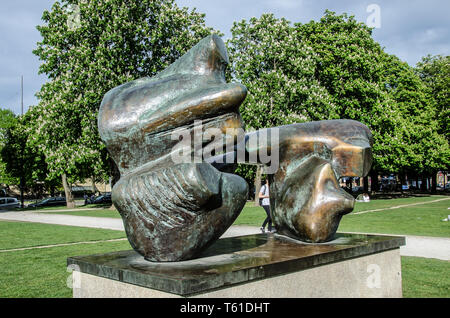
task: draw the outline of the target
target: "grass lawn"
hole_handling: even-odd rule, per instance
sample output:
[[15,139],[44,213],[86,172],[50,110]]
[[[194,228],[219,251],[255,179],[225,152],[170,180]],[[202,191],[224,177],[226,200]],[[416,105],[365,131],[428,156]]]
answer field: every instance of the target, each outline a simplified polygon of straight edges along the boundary
[[402,265],[403,297],[408,298],[450,298],[450,277],[449,279],[450,262],[442,260],[413,257],[402,257]]
[[[441,237],[450,237],[450,222],[441,221],[450,214],[450,200],[444,200],[446,201],[432,202],[425,204],[380,211],[370,212],[362,214],[356,214],[356,212],[382,208],[387,202],[379,202],[375,201],[368,203],[357,203],[355,212],[344,216],[340,224],[338,231],[343,232],[355,232],[378,233]],[[391,206],[396,206],[406,204],[417,203],[419,198],[410,199],[380,200],[383,201],[393,201]],[[439,195],[431,198],[421,198],[423,202],[433,201],[431,199],[439,200]]]
[[50,245],[67,243],[96,241],[123,238],[127,237],[125,233],[121,231],[106,230],[100,229],[93,229],[69,226],[57,226],[49,224],[44,224],[20,222],[14,222],[0,221],[0,250]]
[[[446,196],[429,196],[427,197],[417,197],[397,199],[379,200],[373,200],[367,203],[356,202],[354,211],[343,217],[338,231],[343,232],[357,232],[410,235],[444,237],[450,237],[450,222],[441,221],[450,214],[449,206],[450,208],[450,197]],[[249,202],[233,225],[243,225],[260,226],[265,218],[265,213],[263,209]],[[425,204],[361,214],[355,213],[372,210],[385,209],[392,207],[417,203],[427,203]],[[448,200],[436,202],[430,202],[447,198]]]
[[383,199],[371,200],[370,202],[364,203],[360,202],[356,202],[354,212],[360,212],[370,210],[388,208],[395,206],[406,205],[420,203],[424,203],[437,200],[444,199],[449,199],[448,201],[442,201],[447,203],[450,207],[449,201],[450,202],[450,197],[441,195],[423,195],[421,196],[414,196],[406,198]]
[[13,297],[17,298],[34,297],[44,298],[55,297],[72,297],[72,290],[67,287],[66,282],[70,274],[67,270],[66,261],[69,256],[86,255],[131,249],[127,240],[112,242],[101,242],[93,244],[84,244],[25,250],[21,251],[3,251],[8,249],[25,248],[68,243],[102,241],[127,237],[124,232],[118,231],[33,223],[0,221],[0,250],[4,250],[0,253],[0,297]]
[[130,249],[129,241],[121,241],[119,242],[111,242],[47,248],[22,251],[15,251],[0,253],[0,298],[68,298],[72,297],[72,290],[67,287],[67,282],[71,274],[67,270],[67,258],[71,256],[88,255],[98,253],[103,253]]
[[[127,240],[116,242],[101,242],[93,244],[85,244],[18,251],[12,251],[0,252],[0,298],[70,298],[73,291],[66,286],[71,274],[67,271],[66,261],[68,257],[73,256],[96,254],[131,249]],[[0,221],[0,250],[23,247],[38,246],[53,244],[94,240],[99,241],[124,237],[124,233],[119,231],[92,229],[54,225],[38,224]],[[404,297],[450,297],[449,287],[450,283],[448,276],[449,262],[430,259],[411,257],[402,257],[402,268]]]

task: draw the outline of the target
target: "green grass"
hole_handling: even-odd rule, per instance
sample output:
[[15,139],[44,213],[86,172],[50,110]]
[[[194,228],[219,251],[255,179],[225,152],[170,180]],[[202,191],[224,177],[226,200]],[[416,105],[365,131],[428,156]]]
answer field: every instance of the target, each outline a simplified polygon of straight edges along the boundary
[[450,262],[442,260],[413,257],[402,257],[402,265],[403,297],[408,298],[450,298],[450,279],[449,275],[450,269]]
[[[450,237],[450,222],[442,222],[450,213],[450,200],[429,203],[428,202],[450,197],[446,196],[429,196],[427,197],[417,197],[397,199],[379,200],[373,200],[367,203],[356,202],[354,211],[350,214],[344,216],[340,224],[338,231],[343,232],[356,232],[409,235],[443,237]],[[262,207],[254,206],[253,202],[248,202],[236,221],[233,225],[243,225],[260,226],[265,218],[265,213]],[[368,213],[362,214],[354,214],[356,213],[371,210],[384,209],[396,206],[411,204],[417,203],[426,203],[426,204]]]
[[[373,212],[369,212],[364,214],[351,214],[344,216],[340,224],[338,231],[343,232],[359,232],[424,236],[441,237],[450,237],[450,222],[442,222],[450,213],[448,209],[450,206],[450,200],[443,201],[430,203],[396,209]],[[368,208],[362,203],[357,203],[357,208],[355,212],[371,210],[373,208]],[[401,199],[381,201],[393,201],[391,206],[395,206],[405,204],[410,204]],[[386,202],[379,202],[378,205],[383,207]],[[431,198],[423,198],[428,202]],[[417,203],[415,199],[412,203]]]
[[[68,257],[125,250],[131,249],[127,240],[118,242],[101,242],[93,244],[85,244],[18,251],[0,252],[0,298],[68,298],[72,297],[72,290],[66,286],[71,274],[67,270],[66,262]],[[0,249],[36,246],[93,240],[104,240],[125,236],[122,232],[109,230],[91,229],[85,229],[64,226],[0,221],[1,244]],[[404,297],[450,297],[449,287],[450,281],[448,276],[450,262],[431,259],[412,257],[402,257],[402,270]],[[247,211],[259,214],[259,206]]]
[[110,242],[69,246],[47,248],[22,251],[15,251],[0,253],[0,298],[72,298],[72,290],[67,287],[67,281],[70,280],[70,274],[67,270],[67,258],[73,256],[96,254],[131,249],[128,241],[122,241],[118,242]]
[[[93,244],[84,244],[17,251],[0,252],[0,297],[40,297],[44,298],[55,297],[72,297],[72,290],[67,287],[66,282],[70,274],[66,269],[66,262],[68,257],[73,256],[112,252],[113,251],[126,250],[131,248],[127,240],[116,242],[100,242]],[[125,233],[121,231],[108,230],[77,227],[34,223],[0,221],[0,250],[4,250],[70,243],[100,241],[125,238]]]
[[100,229],[94,229],[69,226],[58,226],[47,224],[30,223],[20,222],[12,222],[0,221],[0,250],[29,247],[42,246],[65,243],[96,241],[122,238],[126,237],[125,233],[121,231],[106,230]]
[[253,202],[248,202],[236,220],[233,225],[240,225],[261,226],[264,221],[266,217],[266,213],[264,209],[260,206],[255,206]]
[[393,206],[406,205],[433,201],[441,199],[450,199],[449,196],[436,195],[430,196],[432,195],[426,195],[428,196],[422,195],[424,196],[415,196],[406,198],[384,199],[371,200],[371,201],[366,203],[360,202],[356,202],[354,212],[358,212],[377,209],[388,208]]

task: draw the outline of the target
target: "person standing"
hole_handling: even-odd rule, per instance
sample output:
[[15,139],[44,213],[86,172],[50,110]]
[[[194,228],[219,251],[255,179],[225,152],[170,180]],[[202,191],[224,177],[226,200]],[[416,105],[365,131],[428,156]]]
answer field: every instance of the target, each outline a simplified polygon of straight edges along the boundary
[[260,229],[261,229],[262,233],[265,233],[265,228],[267,224],[268,226],[268,230],[269,232],[273,232],[271,215],[270,210],[270,202],[269,185],[269,181],[270,180],[266,179],[260,190],[259,196],[260,202],[261,200],[261,205],[264,209],[267,215],[267,216],[262,225]]

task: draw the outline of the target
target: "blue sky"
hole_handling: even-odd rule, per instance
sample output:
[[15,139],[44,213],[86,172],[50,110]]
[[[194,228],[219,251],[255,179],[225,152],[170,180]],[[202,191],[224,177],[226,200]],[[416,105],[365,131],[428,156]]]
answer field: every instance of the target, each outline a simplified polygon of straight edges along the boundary
[[[373,17],[374,11],[367,11],[369,5],[376,4],[380,10],[380,28],[374,29],[374,39],[384,47],[386,52],[394,54],[411,65],[415,65],[422,57],[428,54],[450,55],[450,20],[448,16],[450,9],[450,1],[446,0],[284,0],[229,0],[225,1],[209,0],[175,0],[179,6],[185,6],[206,14],[206,24],[225,33],[225,38],[230,36],[230,29],[234,21],[238,21],[269,12],[294,22],[306,23],[312,20],[319,20],[326,9],[340,13],[346,12],[362,22],[367,22],[369,17]],[[55,0],[1,0],[0,5],[0,107],[12,109],[17,114],[21,113],[20,82],[21,76],[24,75],[24,107],[26,111],[30,105],[38,104],[35,95],[46,80],[45,75],[38,75],[39,59],[31,53],[41,36],[34,26],[41,24],[42,11],[50,8]]]

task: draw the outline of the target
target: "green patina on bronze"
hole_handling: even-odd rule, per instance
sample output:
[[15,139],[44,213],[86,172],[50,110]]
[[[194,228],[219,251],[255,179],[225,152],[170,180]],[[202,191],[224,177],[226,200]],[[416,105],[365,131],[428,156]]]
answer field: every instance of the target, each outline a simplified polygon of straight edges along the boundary
[[245,181],[238,176],[220,172],[207,163],[194,163],[176,164],[171,159],[171,153],[179,140],[173,140],[172,133],[175,129],[184,128],[194,137],[194,120],[204,121],[204,129],[217,126],[225,132],[227,128],[243,127],[238,108],[246,96],[246,88],[239,84],[228,84],[225,80],[225,68],[228,63],[228,57],[222,40],[214,34],[204,39],[167,69],[152,78],[144,78],[119,86],[106,94],[99,111],[99,132],[121,173],[121,178],[112,190],[112,198],[123,219],[128,238],[134,249],[151,261],[168,262],[193,258],[221,236],[235,220],[246,202],[248,187]]
[[[168,68],[154,77],[141,79],[119,86],[106,94],[100,108],[98,122],[100,134],[121,173],[121,178],[113,189],[113,201],[123,219],[128,238],[133,248],[148,260],[156,262],[170,262],[186,260],[197,257],[224,233],[240,213],[246,201],[248,190],[246,182],[238,176],[223,172],[233,170],[238,158],[237,153],[243,153],[248,164],[268,164],[257,160],[252,162],[248,159],[261,152],[278,154],[279,168],[271,177],[271,202],[274,224],[280,234],[307,242],[325,242],[333,239],[342,216],[353,209],[354,199],[340,188],[337,180],[342,176],[366,176],[372,164],[371,150],[372,137],[368,128],[361,123],[349,120],[324,121],[270,128],[240,136],[228,128],[243,128],[239,107],[246,97],[247,91],[243,85],[225,82],[225,69],[229,61],[223,41],[215,34],[204,39]],[[192,140],[197,138],[195,124],[198,119],[202,121],[202,132],[216,127],[222,134],[213,140],[200,140],[203,147],[213,142],[225,145],[232,142],[233,153],[221,154],[200,163],[175,163],[172,157],[180,140],[172,138],[174,132],[184,129]],[[278,138],[268,143],[249,144],[249,139],[256,135],[266,136],[277,133]],[[199,150],[194,148],[186,156],[190,158]],[[229,159],[223,163],[224,154]]]

